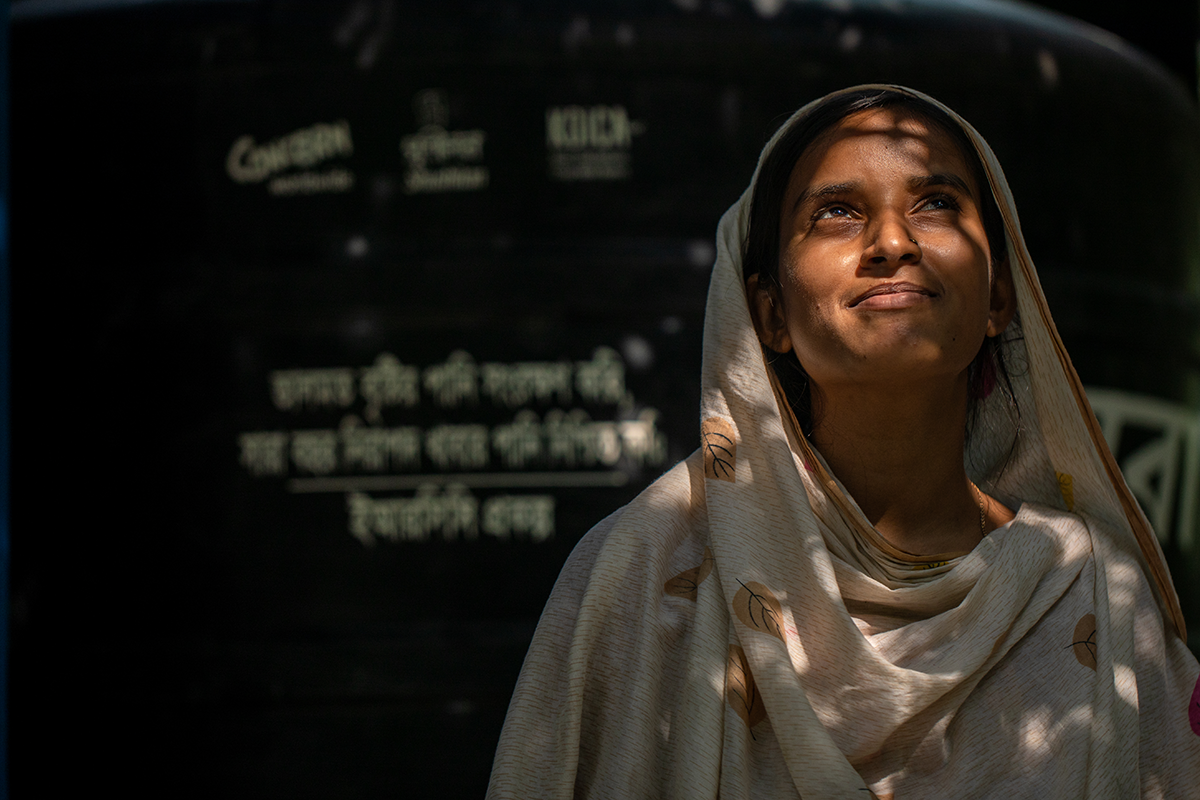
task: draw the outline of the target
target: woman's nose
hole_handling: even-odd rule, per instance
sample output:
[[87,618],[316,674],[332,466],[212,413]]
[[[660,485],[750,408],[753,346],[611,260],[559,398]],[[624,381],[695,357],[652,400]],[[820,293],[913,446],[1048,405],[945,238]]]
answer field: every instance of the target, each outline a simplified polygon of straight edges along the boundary
[[922,253],[920,245],[910,229],[902,220],[892,217],[878,220],[878,224],[868,229],[868,237],[860,262],[861,266],[873,268],[888,267],[896,267],[906,263],[918,263],[921,259]]

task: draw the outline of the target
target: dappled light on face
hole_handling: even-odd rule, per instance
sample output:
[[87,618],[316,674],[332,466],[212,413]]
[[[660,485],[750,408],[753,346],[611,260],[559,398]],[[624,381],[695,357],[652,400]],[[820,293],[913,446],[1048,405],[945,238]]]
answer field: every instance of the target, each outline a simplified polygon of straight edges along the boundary
[[[831,425],[838,413],[854,405],[846,393],[866,396],[885,387],[906,397],[915,385],[943,387],[958,396],[956,382],[977,354],[990,321],[990,251],[971,163],[945,131],[915,116],[886,109],[855,113],[823,133],[794,164],[780,209],[778,284],[768,286],[770,297],[755,300],[760,326],[763,342],[776,352],[795,351]],[[815,423],[816,442],[827,458],[839,458],[830,450],[842,437],[823,430]]]
[[[863,111],[847,117],[816,140],[793,167],[781,212],[786,217],[793,210],[805,191],[809,189],[814,172],[833,146],[839,143],[871,160],[871,166],[884,166],[897,159],[906,158],[913,162],[957,162],[962,168],[963,187],[973,199],[978,199],[980,190],[960,151],[944,131],[915,114],[891,109]],[[881,136],[887,140],[883,148],[872,153],[869,143]]]

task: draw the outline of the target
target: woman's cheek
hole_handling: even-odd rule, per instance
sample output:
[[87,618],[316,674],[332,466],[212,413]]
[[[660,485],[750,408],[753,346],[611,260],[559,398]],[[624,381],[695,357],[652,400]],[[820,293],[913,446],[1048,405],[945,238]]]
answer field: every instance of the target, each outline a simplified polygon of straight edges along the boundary
[[788,325],[789,333],[797,356],[812,379],[818,383],[838,371],[837,363],[847,349],[831,312],[831,306],[814,303],[810,303],[799,313],[791,315]]

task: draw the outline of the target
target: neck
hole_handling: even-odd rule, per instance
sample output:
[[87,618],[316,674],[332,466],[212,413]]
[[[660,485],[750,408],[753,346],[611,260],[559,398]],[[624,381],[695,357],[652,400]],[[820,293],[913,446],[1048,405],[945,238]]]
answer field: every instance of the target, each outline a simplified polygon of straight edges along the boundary
[[[964,471],[963,456],[967,402],[966,373],[949,380],[880,386],[824,386],[814,393],[814,428],[811,440],[879,533],[894,546],[913,555],[958,554],[971,550],[987,531],[1013,518],[1011,511],[976,490]],[[986,515],[981,531],[981,503]]]

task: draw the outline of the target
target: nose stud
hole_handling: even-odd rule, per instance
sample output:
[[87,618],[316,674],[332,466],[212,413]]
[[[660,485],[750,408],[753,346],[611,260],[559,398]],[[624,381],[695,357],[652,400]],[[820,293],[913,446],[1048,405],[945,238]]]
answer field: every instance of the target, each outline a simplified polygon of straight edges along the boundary
[[918,243],[916,239],[911,237],[910,236],[909,241],[916,245]]

